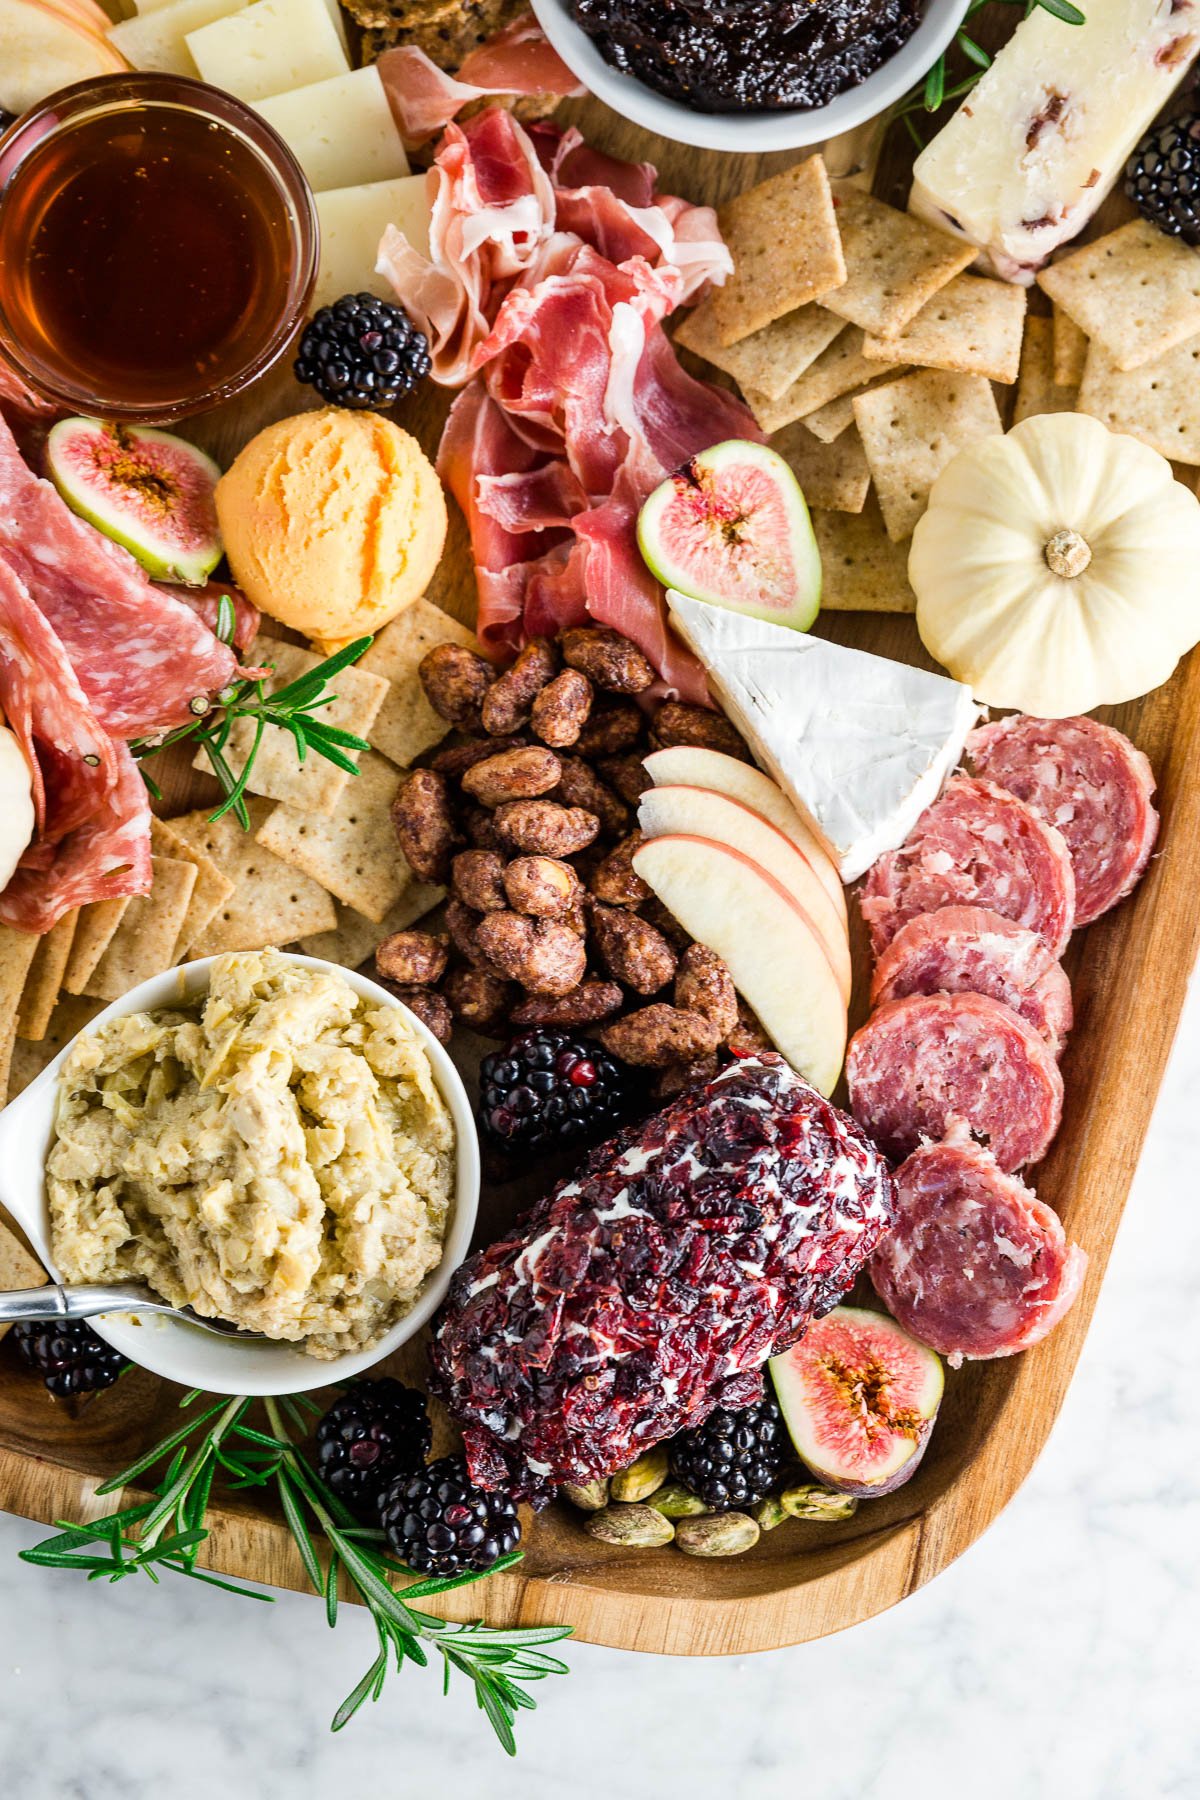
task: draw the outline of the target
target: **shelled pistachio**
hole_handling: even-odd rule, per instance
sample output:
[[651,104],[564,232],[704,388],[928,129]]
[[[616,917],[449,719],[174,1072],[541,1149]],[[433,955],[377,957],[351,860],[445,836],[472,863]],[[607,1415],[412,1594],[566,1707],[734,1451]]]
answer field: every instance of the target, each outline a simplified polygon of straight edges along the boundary
[[664,1446],[655,1446],[642,1454],[626,1469],[613,1476],[609,1485],[613,1501],[635,1503],[647,1500],[664,1484],[669,1470],[668,1452]]

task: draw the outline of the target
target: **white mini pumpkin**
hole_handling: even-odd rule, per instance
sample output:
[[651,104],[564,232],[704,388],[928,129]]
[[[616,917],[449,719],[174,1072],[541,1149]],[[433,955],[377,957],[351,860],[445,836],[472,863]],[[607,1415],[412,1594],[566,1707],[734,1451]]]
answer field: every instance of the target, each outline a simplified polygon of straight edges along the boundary
[[1180,657],[1200,639],[1200,503],[1159,453],[1081,413],[1031,416],[1003,436],[988,437],[960,451],[938,476],[912,540],[908,577],[917,597],[917,627],[928,651],[983,702],[1046,717],[1072,716],[1145,694],[1168,679]]

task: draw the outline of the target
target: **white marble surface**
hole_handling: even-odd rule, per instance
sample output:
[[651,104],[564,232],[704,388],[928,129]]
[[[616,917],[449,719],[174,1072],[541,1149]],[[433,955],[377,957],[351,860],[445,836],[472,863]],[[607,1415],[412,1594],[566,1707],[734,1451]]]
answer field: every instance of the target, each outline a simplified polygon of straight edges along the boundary
[[412,1669],[337,1739],[327,1733],[329,1714],[373,1654],[365,1621],[351,1616],[331,1635],[315,1601],[285,1594],[270,1608],[192,1585],[100,1587],[18,1563],[15,1552],[40,1534],[26,1523],[0,1516],[0,1795],[75,1800],[207,1800],[226,1792],[251,1800],[325,1800],[329,1794],[412,1797],[427,1791],[527,1800],[563,1791],[574,1800],[788,1800],[807,1792],[827,1800],[892,1800],[899,1791],[935,1800],[1177,1800],[1200,1795],[1200,1709],[1196,1706],[1200,1584],[1200,1399],[1195,1342],[1200,1265],[1200,991],[1194,991],[1082,1361],[1063,1414],[1037,1469],[1007,1512],[962,1560],[902,1606],[837,1638],[759,1657],[713,1661],[643,1657],[569,1645],[572,1676],[544,1689],[540,1712],[521,1721],[521,1758],[509,1765],[462,1691],[443,1701],[432,1678]]

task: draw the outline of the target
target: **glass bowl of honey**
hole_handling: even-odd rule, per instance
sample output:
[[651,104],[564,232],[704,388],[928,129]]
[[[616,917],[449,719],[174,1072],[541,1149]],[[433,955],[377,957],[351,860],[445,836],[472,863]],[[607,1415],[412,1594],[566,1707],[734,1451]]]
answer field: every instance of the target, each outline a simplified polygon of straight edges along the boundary
[[67,408],[113,419],[165,423],[217,405],[244,391],[284,355],[302,323],[315,280],[320,237],[311,191],[291,152],[268,124],[234,97],[198,81],[155,73],[104,76],[63,89],[19,120],[0,140],[0,355],[35,393]]

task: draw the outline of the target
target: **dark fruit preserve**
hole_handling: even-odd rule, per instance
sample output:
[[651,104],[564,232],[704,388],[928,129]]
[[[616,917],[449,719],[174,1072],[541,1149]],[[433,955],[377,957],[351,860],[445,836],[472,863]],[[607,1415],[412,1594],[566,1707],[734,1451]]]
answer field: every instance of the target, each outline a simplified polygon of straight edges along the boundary
[[179,103],[151,85],[149,95],[127,93],[151,78],[117,78],[117,104],[62,108],[27,148],[7,180],[0,164],[0,344],[51,397],[88,399],[94,410],[166,419],[235,391],[286,344],[312,280],[304,271],[303,183],[290,195],[273,144],[255,120],[249,135],[228,117],[229,98],[187,83],[169,83],[174,90],[195,87],[206,104]]

